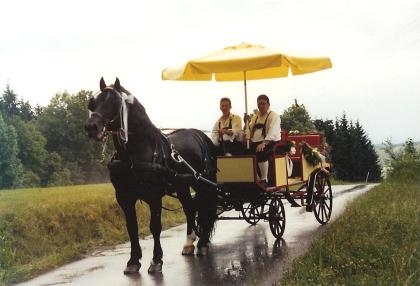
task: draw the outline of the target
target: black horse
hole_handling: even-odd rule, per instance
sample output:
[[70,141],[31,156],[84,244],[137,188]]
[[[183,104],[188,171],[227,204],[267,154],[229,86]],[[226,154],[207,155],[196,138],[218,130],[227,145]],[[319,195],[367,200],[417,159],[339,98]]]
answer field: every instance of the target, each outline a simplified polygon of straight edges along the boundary
[[[140,102],[121,86],[118,77],[113,85],[107,86],[101,77],[100,84],[100,91],[98,95],[90,99],[88,108],[91,112],[85,126],[85,130],[90,138],[101,141],[107,133],[111,133],[116,151],[109,165],[111,181],[116,191],[116,198],[126,217],[127,230],[130,238],[131,246],[131,256],[124,271],[125,274],[137,273],[141,265],[139,261],[142,255],[138,239],[138,229],[135,205],[139,199],[148,203],[151,212],[150,229],[154,239],[153,257],[148,273],[161,272],[163,252],[160,244],[162,197],[166,194],[176,194],[182,205],[187,221],[187,241],[181,254],[194,254],[195,230],[198,230],[199,239],[197,253],[203,255],[207,254],[209,240],[213,230],[216,218],[216,188],[203,180],[197,180],[197,176],[193,176],[190,169],[172,159],[172,154],[179,161],[178,154],[205,178],[214,182],[216,170],[212,143],[203,132],[193,129],[183,129],[166,136],[153,125]],[[190,186],[196,191],[195,198],[190,194]]]

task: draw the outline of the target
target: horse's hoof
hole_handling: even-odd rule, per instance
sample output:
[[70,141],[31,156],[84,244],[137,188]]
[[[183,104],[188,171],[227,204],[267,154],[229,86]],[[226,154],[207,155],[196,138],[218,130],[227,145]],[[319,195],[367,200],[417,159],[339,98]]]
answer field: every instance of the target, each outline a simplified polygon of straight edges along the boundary
[[163,261],[162,261],[158,263],[154,262],[152,258],[152,260],[150,266],[148,270],[148,273],[162,273],[162,269]]
[[129,265],[128,264],[124,271],[124,274],[134,274],[138,273],[141,266],[140,262],[139,264]]
[[184,246],[183,250],[182,251],[182,255],[192,255],[194,254],[195,246],[193,245],[189,245],[191,246]]
[[196,255],[201,256],[207,256],[208,254],[208,247],[206,246],[202,246],[204,247],[199,247],[198,246]]

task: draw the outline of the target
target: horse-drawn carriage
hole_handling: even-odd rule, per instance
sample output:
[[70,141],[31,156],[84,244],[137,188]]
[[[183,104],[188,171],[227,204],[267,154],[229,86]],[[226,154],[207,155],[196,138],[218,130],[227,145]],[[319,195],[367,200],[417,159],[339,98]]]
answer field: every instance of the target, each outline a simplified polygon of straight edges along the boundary
[[[330,165],[322,161],[316,164],[311,163],[307,160],[302,151],[302,145],[315,147],[322,144],[322,134],[315,133],[302,135],[292,135],[282,132],[282,141],[275,146],[269,160],[270,164],[268,185],[259,183],[257,177],[257,167],[255,155],[231,156],[217,156],[217,183],[219,187],[218,220],[244,220],[253,226],[261,220],[268,221],[272,234],[279,239],[284,233],[286,222],[286,215],[283,202],[284,199],[293,207],[305,206],[307,211],[314,212],[315,217],[319,223],[326,224],[331,217],[332,205],[332,191],[329,176]],[[280,154],[276,151],[287,142],[293,141],[296,145],[296,153],[292,155],[288,152]],[[226,216],[222,213],[233,209],[241,213],[237,216]]]
[[[135,273],[139,270],[142,254],[138,239],[138,231],[135,207],[136,201],[140,199],[148,203],[151,212],[150,227],[155,242],[152,261],[148,271],[153,273],[162,271],[162,260],[163,252],[160,244],[162,196],[166,194],[176,194],[183,208],[187,223],[187,239],[182,254],[194,254],[195,233],[199,234],[198,254],[206,254],[216,219],[243,219],[254,225],[260,220],[267,220],[274,236],[278,238],[283,235],[285,228],[285,212],[282,200],[286,199],[293,206],[306,206],[307,210],[314,211],[316,219],[323,225],[329,220],[332,208],[332,193],[329,178],[328,166],[324,164],[310,164],[300,148],[300,143],[307,141],[302,147],[309,143],[315,146],[323,142],[320,134],[305,135],[301,136],[283,134],[279,147],[290,141],[297,143],[296,154],[279,154],[275,147],[270,159],[271,169],[268,187],[257,181],[256,158],[251,155],[223,157],[216,157],[216,163],[212,154],[214,148],[213,143],[203,132],[193,129],[179,130],[166,136],[152,124],[140,102],[121,86],[118,79],[109,87],[101,78],[99,94],[89,100],[90,116],[84,126],[89,137],[102,141],[107,134],[111,134],[116,152],[109,165],[111,181],[115,187],[117,200],[125,215],[131,243],[131,255],[124,273]],[[241,215],[235,218],[221,215],[226,212],[233,209],[241,211]],[[194,199],[188,187],[193,187],[196,192]],[[290,171],[290,161],[295,163]]]
[[[138,239],[138,228],[135,207],[136,201],[140,199],[148,203],[151,212],[150,229],[154,240],[153,257],[148,273],[162,272],[163,254],[160,242],[162,198],[165,194],[176,194],[183,208],[187,223],[187,240],[181,254],[194,254],[195,229],[199,237],[197,254],[206,255],[216,219],[243,219],[254,225],[260,220],[267,220],[274,236],[278,238],[283,235],[285,227],[285,213],[282,200],[286,199],[293,206],[306,206],[308,211],[314,211],[316,219],[323,225],[330,219],[332,204],[332,195],[327,165],[310,165],[298,146],[296,155],[278,154],[275,150],[270,158],[271,166],[271,173],[268,187],[258,182],[255,156],[217,157],[217,173],[214,167],[214,157],[209,155],[214,148],[212,141],[202,132],[194,129],[181,130],[166,136],[153,125],[140,102],[116,80],[113,85],[106,85],[103,77],[100,81],[100,92],[94,97],[90,99],[88,107],[91,113],[84,127],[88,136],[98,141],[103,141],[107,134],[111,134],[116,153],[109,165],[111,181],[116,191],[116,198],[125,215],[131,244],[131,254],[124,273],[129,274],[139,272],[142,253]],[[246,80],[288,76],[290,70],[294,75],[304,74],[330,68],[332,64],[328,58],[301,58],[289,56],[258,46],[242,44],[236,47],[228,47],[220,52],[187,64],[179,69],[165,69],[162,73],[162,79],[181,80],[217,80],[228,81],[243,80],[245,88],[245,109],[247,114]],[[321,135],[295,137],[285,134],[282,138],[284,144],[287,140],[294,140],[298,143],[304,140],[314,146],[321,142]],[[223,216],[225,212],[234,209],[240,211],[241,215],[235,218]],[[193,199],[190,190],[191,186],[196,191]],[[294,163],[293,169],[288,168],[290,162]]]

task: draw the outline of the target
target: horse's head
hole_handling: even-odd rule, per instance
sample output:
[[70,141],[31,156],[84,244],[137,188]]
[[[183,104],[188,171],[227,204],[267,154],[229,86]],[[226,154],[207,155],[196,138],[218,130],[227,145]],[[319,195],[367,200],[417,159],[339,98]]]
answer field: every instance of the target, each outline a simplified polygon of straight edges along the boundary
[[114,84],[110,86],[107,86],[103,78],[101,78],[100,83],[100,90],[99,94],[94,97],[90,98],[88,108],[91,112],[89,117],[86,122],[85,126],[85,130],[89,137],[99,141],[103,139],[106,131],[108,127],[113,121],[119,117],[122,104],[122,92],[125,92],[125,88],[121,87],[119,79],[117,77]]

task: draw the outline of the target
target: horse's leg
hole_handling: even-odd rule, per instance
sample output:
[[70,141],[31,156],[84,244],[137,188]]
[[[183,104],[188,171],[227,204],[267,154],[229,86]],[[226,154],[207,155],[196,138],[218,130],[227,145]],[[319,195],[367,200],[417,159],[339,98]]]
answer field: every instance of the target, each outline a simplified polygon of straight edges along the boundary
[[158,273],[162,272],[162,268],[163,260],[162,262],[163,252],[161,246],[160,240],[160,236],[162,228],[161,220],[162,196],[157,196],[150,199],[149,205],[151,214],[150,223],[150,230],[153,236],[154,241],[153,256],[150,266],[148,270],[149,273]]
[[142,255],[141,249],[139,244],[137,219],[135,206],[137,198],[133,189],[135,185],[133,178],[129,169],[127,169],[119,160],[113,160],[109,166],[110,176],[111,181],[116,191],[116,198],[119,205],[123,211],[126,219],[126,227],[129,235],[131,246],[131,251],[130,258],[124,271],[124,274],[128,274],[137,273],[141,266],[139,260],[141,259]]
[[217,217],[216,212],[216,206],[217,194],[216,190],[212,187],[204,183],[199,183],[197,189],[197,194],[195,198],[195,201],[198,212],[197,222],[197,226],[200,230],[200,236],[199,240],[197,244],[197,255],[207,255],[208,251],[208,246],[212,234],[214,229],[215,223]]
[[195,209],[193,200],[188,185],[177,186],[177,194],[178,198],[181,203],[186,217],[187,225],[187,233],[186,242],[184,246],[183,245],[182,255],[190,255],[194,254],[195,245],[193,244],[196,239],[196,235],[193,228],[195,221],[196,210]]
[[132,199],[124,199],[117,195],[117,200],[125,215],[126,219],[126,223],[127,231],[129,235],[131,246],[131,253],[129,261],[127,262],[127,266],[124,271],[124,274],[130,274],[137,273],[141,266],[140,260],[142,256],[142,254],[139,242],[138,233],[138,227],[137,220],[136,211],[135,207],[136,199],[130,198]]

